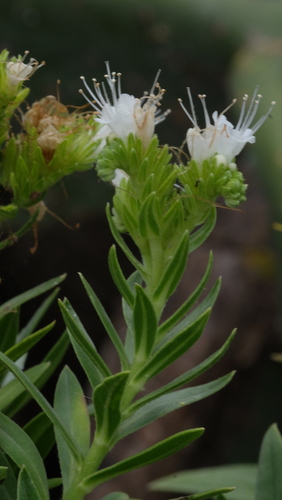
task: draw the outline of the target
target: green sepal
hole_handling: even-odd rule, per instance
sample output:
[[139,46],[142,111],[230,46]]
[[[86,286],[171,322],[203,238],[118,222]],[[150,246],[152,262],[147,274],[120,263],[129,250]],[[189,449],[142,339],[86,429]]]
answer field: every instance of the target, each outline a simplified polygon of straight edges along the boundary
[[14,422],[4,415],[0,413],[0,446],[5,452],[16,464],[20,468],[25,467],[34,485],[36,491],[40,500],[49,500],[46,471],[43,462],[39,453],[32,441],[26,433]]
[[163,459],[176,453],[198,438],[203,434],[204,430],[202,427],[197,429],[194,429],[183,431],[162,441],[155,445],[114,465],[98,471],[85,478],[83,484],[88,488],[92,487],[93,488],[106,481],[125,473],[145,466]]
[[[232,372],[220,378],[208,383],[194,387],[182,389],[177,391],[160,396],[158,399],[153,400],[134,411],[134,403],[133,403],[132,407],[129,407],[127,412],[130,416],[121,423],[117,433],[116,442],[126,436],[145,426],[167,414],[193,403],[201,400],[217,392],[227,385],[233,377],[235,372]],[[131,408],[133,409],[133,412],[131,416]]]
[[97,351],[94,344],[84,328],[77,315],[68,300],[66,298],[63,302],[59,300],[59,306],[61,310],[62,314],[64,320],[70,336],[70,338],[74,338],[75,340],[84,351],[93,364],[93,369],[95,372],[97,380],[101,377],[101,378],[109,376],[111,374],[106,364],[102,358]]
[[80,278],[83,284],[88,296],[98,315],[102,323],[110,338],[118,353],[120,360],[121,366],[123,371],[126,371],[129,367],[129,362],[123,345],[121,340],[110,319],[100,301],[96,294],[88,282],[80,272],[79,274]]
[[23,466],[20,471],[18,479],[17,496],[17,500],[41,500],[42,498],[39,493],[35,486],[35,485],[31,478],[29,473],[27,471],[25,466]]
[[258,469],[256,491],[255,496],[255,500],[281,500],[282,496],[282,477],[281,473],[282,465],[282,438],[280,433],[276,424],[273,424],[266,433],[263,439],[260,451]]
[[[87,454],[90,444],[90,423],[86,403],[82,389],[74,373],[66,365],[60,375],[56,386],[54,400],[54,409],[66,429],[75,441],[83,456]],[[59,430],[55,427],[55,434],[59,457],[60,466],[62,475],[64,492],[67,492],[70,488],[76,472],[76,461],[73,454]]]
[[18,207],[14,204],[8,204],[10,205],[2,206],[0,204],[0,220],[10,219],[14,219],[18,212]]
[[129,372],[121,372],[119,373],[107,378],[94,390],[93,397],[93,401],[95,417],[96,427],[95,440],[98,436],[100,440],[106,443],[110,441],[120,423],[122,417],[120,408],[121,398],[123,394],[128,377]]
[[189,235],[188,231],[185,231],[174,253],[170,258],[168,263],[163,273],[159,283],[153,294],[154,299],[158,299],[163,296],[165,300],[173,293],[179,282],[183,274],[187,261],[189,245]]
[[103,497],[102,500],[131,500],[129,496],[125,493],[121,492],[112,492]]
[[153,305],[144,290],[140,285],[136,284],[135,287],[136,293],[135,298],[135,302],[133,310],[133,318],[135,341],[135,346],[136,356],[140,355],[143,360],[147,360],[154,345],[157,329],[157,320]]
[[120,267],[116,253],[116,249],[115,245],[112,245],[109,252],[109,257],[108,261],[109,263],[109,267],[113,280],[115,283],[122,296],[126,300],[130,307],[133,307],[134,303],[134,298],[133,294],[128,286],[127,282]]

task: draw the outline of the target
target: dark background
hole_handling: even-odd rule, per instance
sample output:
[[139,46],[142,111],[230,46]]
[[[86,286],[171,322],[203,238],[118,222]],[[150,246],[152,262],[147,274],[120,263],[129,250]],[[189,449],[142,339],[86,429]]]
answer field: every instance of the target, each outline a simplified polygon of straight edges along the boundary
[[[104,61],[110,60],[112,70],[122,71],[122,90],[140,97],[150,87],[158,69],[162,69],[160,84],[167,89],[162,108],[171,108],[172,113],[157,129],[161,142],[180,147],[190,123],[176,100],[179,96],[188,104],[185,86],[190,86],[193,94],[206,93],[209,111],[224,109],[235,95],[240,100],[245,92],[251,94],[258,83],[263,97],[259,113],[264,113],[273,99],[278,102],[272,116],[257,134],[257,144],[246,148],[237,161],[249,184],[248,199],[240,212],[219,208],[217,228],[202,248],[191,256],[186,275],[170,307],[175,307],[196,285],[205,268],[209,250],[213,249],[215,255],[214,276],[223,275],[223,287],[206,332],[191,352],[160,378],[159,383],[175,376],[201,360],[221,345],[234,327],[238,326],[238,335],[225,359],[199,382],[205,382],[234,369],[239,370],[232,383],[217,395],[168,417],[119,447],[113,456],[114,460],[131,454],[171,434],[171,428],[176,431],[193,426],[205,426],[206,430],[204,437],[177,457],[117,480],[108,490],[101,490],[95,498],[112,489],[124,490],[136,498],[149,497],[144,485],[155,477],[181,469],[235,462],[256,461],[262,436],[272,422],[282,423],[281,388],[282,366],[270,360],[270,353],[281,350],[281,233],[270,228],[273,222],[282,222],[281,205],[281,179],[282,159],[281,142],[282,36],[281,29],[282,7],[280,1],[232,0],[119,0],[52,0],[42,3],[35,0],[2,0],[0,10],[0,49],[8,48],[11,55],[21,54],[28,48],[31,56],[47,64],[32,77],[29,103],[56,92],[56,80],[61,79],[61,100],[65,105],[82,105],[79,75],[100,80],[105,72]],[[118,296],[107,269],[107,252],[112,242],[104,212],[105,203],[112,198],[112,187],[97,180],[94,169],[84,173],[75,174],[50,190],[45,200],[48,208],[72,226],[79,222],[80,227],[71,231],[47,214],[38,229],[39,245],[35,255],[30,254],[34,236],[30,233],[0,254],[1,302],[63,272],[68,272],[68,277],[62,285],[61,296],[67,296],[78,313],[87,329],[108,360],[113,356],[105,335],[80,283],[77,272],[82,272],[92,285],[116,324],[123,329]],[[36,362],[64,328],[55,304],[45,320],[57,318],[56,329],[31,356],[30,363]],[[38,304],[34,301],[23,309],[23,323],[27,320]],[[84,382],[73,355],[69,350],[66,360]],[[227,116],[238,119],[240,104],[231,109]],[[23,421],[34,409],[32,404],[21,417]],[[130,274],[130,266],[122,259],[125,272]],[[201,120],[201,108],[195,97],[199,119]],[[47,393],[51,400],[53,387],[50,383]]]

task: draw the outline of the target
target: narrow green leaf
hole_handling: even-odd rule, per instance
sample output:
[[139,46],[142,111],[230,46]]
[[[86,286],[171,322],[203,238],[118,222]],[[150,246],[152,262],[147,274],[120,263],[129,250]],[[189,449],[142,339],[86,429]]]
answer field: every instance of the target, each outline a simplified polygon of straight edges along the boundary
[[[18,379],[15,378],[9,382],[4,386],[0,388],[0,411],[4,412],[4,410],[7,415],[6,411],[9,406],[16,402],[17,398],[24,393],[26,393],[26,389],[23,386]],[[36,382],[43,374],[49,367],[49,363],[40,363],[42,364],[36,365],[25,371],[26,376],[29,378],[32,383],[36,383]]]
[[101,373],[98,369],[85,351],[78,343],[72,335],[70,335],[70,341],[73,348],[75,352],[76,356],[82,367],[87,377],[87,378],[93,389],[102,382],[104,378]]
[[154,400],[143,406],[136,411],[128,418],[121,423],[117,435],[117,441],[167,414],[173,411],[203,399],[215,393],[227,385],[233,377],[234,372],[230,373],[214,381],[201,385],[176,391],[172,393],[166,394]]
[[226,497],[223,496],[223,494],[233,492],[236,488],[234,487],[228,487],[224,488],[220,488],[193,495],[189,495],[186,500],[210,500],[212,497],[216,500],[224,500]]
[[48,500],[49,498],[46,473],[43,462],[35,446],[29,437],[19,426],[4,415],[0,413],[0,446],[11,459],[16,463],[19,468],[25,466],[37,492],[40,500]]
[[[134,358],[135,352],[135,341],[134,337],[133,318],[133,312],[124,299],[122,299],[122,306],[124,318],[128,327],[127,330],[125,342],[125,350],[130,363],[132,363]],[[138,271],[135,271],[128,279],[128,284],[131,290],[134,290],[136,284],[141,285],[143,280],[142,277]]]
[[[201,496],[203,489],[216,490],[223,489],[222,485],[232,485],[237,488],[230,495],[230,500],[254,500],[254,496],[257,468],[256,464],[233,464],[224,466],[210,467],[185,471],[180,471],[176,474],[160,478],[149,484],[149,489],[155,491],[169,491],[182,494],[188,494],[192,491]],[[195,495],[191,495],[194,500],[199,498]],[[188,495],[189,500],[192,498]]]
[[7,467],[7,475],[5,479],[0,485],[0,496],[1,500],[13,500],[16,498],[17,486],[17,478],[16,478],[13,470],[12,465],[8,458],[6,454],[0,450],[0,465],[2,466]]
[[4,466],[0,466],[0,481],[2,482],[7,476],[9,468]]
[[84,286],[88,296],[96,311],[100,319],[117,351],[118,352],[122,368],[122,370],[126,370],[129,368],[129,364],[123,344],[110,319],[95,292],[80,272],[79,275]]
[[84,351],[93,363],[93,368],[100,372],[102,376],[107,377],[111,374],[106,364],[102,358],[98,353],[93,342],[85,330],[77,315],[68,300],[64,298],[64,302],[59,300],[59,305],[66,325],[68,329],[69,333],[76,341]]
[[133,317],[135,340],[135,345],[136,353],[140,352],[143,355],[144,359],[147,359],[154,345],[157,329],[157,318],[152,304],[143,288],[139,285],[135,285],[136,294],[135,297],[135,302],[133,312]]
[[128,286],[127,282],[120,267],[117,257],[115,244],[111,246],[109,253],[109,258],[108,260],[109,264],[109,268],[113,279],[117,287],[121,294],[129,305],[132,308],[134,303],[134,298],[133,294]]
[[255,500],[281,500],[282,496],[282,477],[281,473],[282,467],[282,438],[280,433],[276,424],[273,424],[266,433],[263,439],[260,451],[259,460],[256,491],[255,496]]
[[[88,453],[90,442],[90,423],[85,398],[81,386],[73,372],[66,366],[61,373],[57,383],[54,400],[54,409],[68,432],[76,442],[83,456]],[[63,482],[64,492],[68,491],[72,483],[76,471],[76,463],[72,453],[59,430],[55,429],[55,435],[58,448],[59,458]]]
[[166,439],[151,447],[112,466],[103,469],[85,478],[84,483],[86,487],[92,486],[93,488],[102,483],[115,477],[120,475],[163,459],[176,453],[188,445],[203,434],[204,430],[202,427],[198,429],[186,430]]
[[160,236],[160,230],[158,222],[158,217],[156,205],[156,192],[151,192],[142,205],[139,212],[138,223],[139,230],[140,234],[143,238],[149,238],[152,233],[156,236]]
[[[50,350],[44,358],[41,364],[46,362],[47,364],[46,368],[38,379],[33,381],[33,382],[39,390],[47,382],[54,372],[61,361],[69,345],[69,337],[66,330],[60,337],[56,343]],[[18,396],[9,407],[9,408],[5,410],[5,414],[11,417],[13,417],[20,409],[24,407],[31,398],[30,392],[23,391],[22,395]]]
[[62,478],[58,477],[60,478],[54,478],[48,479],[48,486],[49,490],[57,487],[62,485]]
[[2,353],[0,353],[0,359],[9,369],[20,381],[23,385],[29,392],[45,413],[52,422],[60,431],[62,435],[72,452],[77,461],[80,462],[82,458],[81,453],[71,435],[68,433],[60,419],[54,410],[38,389],[33,385],[25,374],[19,370],[15,363],[14,363],[7,357]]
[[17,500],[41,500],[41,498],[38,491],[35,486],[35,485],[27,471],[25,466],[23,466],[20,471],[18,479]]
[[186,327],[180,332],[167,342],[153,354],[151,355],[149,360],[145,363],[143,367],[136,376],[136,379],[143,379],[148,380],[162,371],[191,347],[201,335],[203,330],[210,315],[212,309],[208,309],[191,324]]
[[188,256],[189,242],[189,235],[188,231],[185,231],[181,240],[174,254],[171,258],[156,289],[154,293],[154,299],[157,299],[161,296],[165,296],[166,299],[173,293],[179,282],[182,276],[186,266]]
[[55,443],[55,438],[52,423],[43,411],[37,415],[30,421],[24,426],[24,430],[32,440],[36,446],[40,454],[43,459],[46,457],[54,445]]
[[96,426],[96,432],[95,437],[100,436],[107,442],[109,442],[121,420],[120,404],[122,395],[128,378],[129,372],[121,372],[105,379],[94,391],[93,398]]
[[[54,326],[55,322],[52,323],[39,330],[33,334],[24,339],[20,342],[9,349],[4,353],[8,358],[14,361],[18,359],[27,352],[43,338]],[[6,370],[5,366],[0,366],[0,376]]]
[[221,278],[218,278],[214,285],[205,298],[194,310],[181,321],[159,341],[158,349],[160,348],[170,340],[179,334],[179,333],[190,325],[201,315],[208,309],[212,308],[218,296],[220,290],[221,284]]
[[[22,328],[18,335],[17,339],[17,343],[23,339],[34,332],[35,329],[56,297],[57,296],[60,289],[57,287],[41,304],[28,322],[24,328]],[[6,350],[2,349],[0,350],[4,351]]]
[[109,225],[113,236],[120,247],[128,259],[137,270],[142,274],[143,270],[143,267],[141,263],[136,258],[132,253],[128,246],[126,244],[118,229],[117,229],[110,212],[110,206],[111,205],[107,204],[106,209],[106,213]]
[[56,286],[64,280],[66,276],[66,273],[60,276],[52,279],[21,294],[5,303],[0,306],[0,317],[8,312],[11,312],[15,310],[22,304],[43,293]]
[[130,500],[129,496],[125,493],[121,492],[115,492],[108,494],[101,499],[103,500]]
[[0,333],[1,331],[0,340],[0,351],[4,352],[5,351],[15,344],[19,328],[19,309],[14,311],[6,314],[0,317]]
[[206,240],[213,230],[216,222],[217,215],[215,206],[212,206],[211,209],[210,213],[203,225],[190,235],[190,238],[189,253],[191,253],[199,247]]
[[131,413],[133,413],[139,408],[145,404],[153,400],[158,398],[163,395],[171,392],[190,382],[205,372],[209,369],[221,359],[226,352],[230,345],[236,333],[236,328],[231,334],[223,346],[197,366],[176,378],[171,382],[139,399],[131,405]]
[[208,264],[204,275],[199,284],[196,288],[188,298],[179,308],[176,312],[171,315],[168,319],[163,322],[159,328],[158,333],[159,337],[163,335],[168,331],[172,329],[176,324],[178,324],[183,317],[194,304],[197,300],[203,291],[209,279],[212,267],[213,259],[213,255],[211,251],[210,253]]

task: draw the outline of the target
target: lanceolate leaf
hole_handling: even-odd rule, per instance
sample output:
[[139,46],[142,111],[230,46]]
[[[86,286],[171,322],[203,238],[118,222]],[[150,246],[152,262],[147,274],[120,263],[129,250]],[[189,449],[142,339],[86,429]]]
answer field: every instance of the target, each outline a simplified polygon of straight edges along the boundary
[[131,307],[133,307],[134,301],[134,297],[129,287],[121,269],[117,258],[116,249],[114,245],[110,248],[109,255],[109,266],[112,277],[117,287],[121,294],[129,305]]
[[21,294],[5,303],[1,305],[0,310],[0,317],[8,312],[11,312],[15,310],[22,304],[43,293],[56,286],[65,279],[66,275],[64,274],[60,276],[52,279],[28,291]]
[[151,401],[158,398],[162,395],[166,394],[173,391],[190,382],[205,372],[218,362],[226,352],[230,345],[236,333],[236,330],[233,331],[223,346],[197,366],[176,378],[176,379],[157,390],[152,392],[141,398],[131,405],[131,413],[135,412],[137,409]]
[[0,450],[0,463],[2,467],[7,467],[7,474],[6,479],[2,482],[0,484],[0,496],[1,500],[13,500],[16,498],[17,484],[17,480],[13,470],[10,462],[6,454]]
[[282,438],[276,424],[273,424],[266,433],[263,439],[260,452],[255,500],[280,500],[282,497],[282,477],[281,473],[282,467]]
[[41,500],[41,498],[38,491],[35,486],[35,485],[27,471],[25,466],[23,466],[19,473],[18,482],[17,496],[17,500]]
[[[26,390],[17,378],[15,378],[0,388],[0,411],[7,413],[6,411],[9,406],[12,405],[21,394],[26,393]],[[36,365],[32,367],[25,371],[26,376],[34,383],[38,380],[49,367],[50,363],[41,363],[40,365]]]
[[138,221],[139,231],[143,238],[149,238],[151,234],[156,235],[154,236],[159,236],[160,232],[158,221],[158,215],[156,212],[157,209],[156,192],[152,192],[150,194],[142,205],[140,209]]
[[35,446],[29,437],[19,426],[4,415],[0,413],[0,446],[11,459],[17,464],[19,468],[25,467],[28,472],[40,500],[48,500],[49,498],[46,473],[42,460]]
[[189,234],[187,230],[183,235],[183,236],[176,250],[164,272],[159,284],[154,293],[154,299],[158,299],[161,295],[167,298],[173,293],[179,282],[183,274],[187,261],[188,256],[189,240]]
[[141,379],[143,378],[148,380],[159,373],[177,359],[193,345],[200,336],[209,317],[212,309],[208,309],[191,324],[180,332],[167,342],[153,354],[150,357],[148,361],[136,376],[136,379]]
[[29,391],[32,396],[42,409],[55,426],[59,429],[62,435],[72,452],[77,461],[80,462],[82,458],[81,453],[71,435],[68,433],[60,419],[54,410],[38,389],[34,386],[23,372],[8,358],[2,353],[0,353],[0,359],[9,369],[21,382],[25,388]]
[[120,408],[121,398],[128,378],[129,372],[122,372],[105,379],[94,391],[93,400],[96,425],[96,432],[95,437],[99,436],[104,442],[109,442],[121,420],[121,413]]
[[[14,361],[18,359],[27,352],[43,338],[54,326],[55,322],[54,322],[37,331],[6,351],[5,354],[10,359]],[[7,369],[2,365],[0,368],[0,374],[4,372]]]
[[140,271],[142,273],[143,269],[142,264],[135,258],[130,249],[129,249],[120,233],[116,227],[110,212],[110,205],[108,204],[106,208],[106,212],[110,228],[113,236],[120,247],[123,251],[126,256],[136,269]]
[[147,359],[153,347],[155,340],[157,328],[157,320],[153,306],[150,301],[144,290],[140,285],[135,285],[136,293],[136,297],[133,312],[133,317],[135,341],[135,345],[136,353],[140,352],[144,359]]
[[181,432],[171,437],[166,439],[142,452],[139,453],[112,466],[103,469],[85,478],[84,483],[86,487],[90,486],[93,488],[106,481],[120,475],[163,459],[179,451],[201,436],[204,431],[203,427],[198,429],[194,429]]
[[215,205],[211,209],[210,214],[202,226],[195,231],[195,232],[191,234],[190,238],[189,253],[191,253],[199,247],[208,237],[212,231],[215,225],[216,221],[216,215],[217,217]]
[[66,325],[68,329],[69,333],[76,341],[88,356],[93,363],[93,369],[97,368],[101,375],[105,377],[111,374],[106,364],[102,358],[98,353],[92,341],[83,326],[68,300],[64,298],[64,302],[59,301],[59,305]]
[[[90,441],[90,422],[87,410],[86,402],[83,393],[82,389],[76,377],[68,367],[65,367],[61,373],[57,383],[54,400],[54,408],[61,421],[65,427],[77,444],[83,455],[86,455],[89,449]],[[74,474],[76,470],[74,457],[71,451],[60,432],[55,427],[55,435],[58,448],[64,491],[68,491],[72,482]]]
[[125,370],[129,368],[129,363],[122,342],[111,321],[99,299],[92,288],[83,276],[83,275],[79,273],[81,279],[89,298],[101,320],[111,340],[116,348],[119,355],[120,361],[121,361],[122,369]]
[[19,309],[14,311],[6,314],[2,317],[0,317],[0,330],[1,334],[0,339],[0,349],[3,353],[5,351],[15,344],[18,331],[19,327]]
[[152,401],[138,409],[132,416],[122,422],[117,434],[117,441],[165,415],[173,411],[203,399],[218,391],[227,385],[234,375],[234,372],[231,373],[214,381],[205,384],[190,388],[183,389],[178,391],[161,396],[157,399]]
[[204,275],[201,281],[197,287],[183,304],[179,308],[176,312],[172,314],[169,318],[162,323],[158,331],[158,335],[161,336],[165,333],[170,330],[187,314],[188,310],[192,307],[199,297],[203,291],[205,287],[210,276],[213,260],[213,256],[211,252],[210,254],[208,264]]
[[[17,343],[29,335],[33,333],[38,324],[43,317],[46,312],[58,294],[59,290],[59,286],[45,299],[33,315],[24,328],[22,328],[18,335],[17,339]],[[4,351],[4,349],[1,350]]]
[[36,446],[40,454],[43,459],[47,456],[50,451],[55,443],[55,439],[53,427],[52,423],[43,411],[37,415],[30,421],[24,426],[24,430],[32,440]]
[[169,331],[159,343],[160,348],[170,340],[178,335],[180,331],[186,328],[190,325],[202,314],[210,308],[212,308],[217,298],[218,294],[220,290],[221,283],[221,279],[219,278],[203,301],[188,315],[181,321],[170,331]]

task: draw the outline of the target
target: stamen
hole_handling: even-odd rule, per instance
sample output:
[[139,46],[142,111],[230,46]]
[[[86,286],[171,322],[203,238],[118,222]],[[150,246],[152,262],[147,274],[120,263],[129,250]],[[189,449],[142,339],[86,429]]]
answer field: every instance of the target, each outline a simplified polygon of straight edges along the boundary
[[183,110],[195,127],[199,127],[198,126],[196,121],[195,123],[193,119],[183,104],[182,99],[178,98],[178,102],[179,102]]
[[242,105],[240,114],[238,122],[235,128],[235,130],[239,130],[240,127],[243,120],[244,115],[246,106],[246,103],[248,99],[248,95],[246,93],[243,98],[243,103]]
[[206,107],[206,103],[205,101],[206,95],[204,94],[199,94],[198,97],[200,98],[203,108],[206,124],[206,129],[209,125],[210,127],[210,118]]

